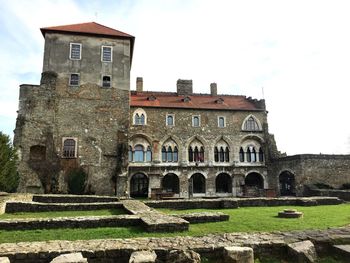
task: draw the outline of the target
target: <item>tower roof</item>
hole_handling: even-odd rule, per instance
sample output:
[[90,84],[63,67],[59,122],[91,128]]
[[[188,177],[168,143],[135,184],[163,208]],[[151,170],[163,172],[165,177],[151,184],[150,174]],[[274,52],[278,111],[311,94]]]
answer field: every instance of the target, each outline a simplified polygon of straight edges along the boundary
[[87,22],[89,23],[84,23],[67,25],[50,27],[45,27],[40,29],[44,37],[46,33],[51,32],[67,33],[80,34],[88,35],[103,36],[117,38],[134,38],[134,36],[128,34],[112,28],[99,24],[95,22]]

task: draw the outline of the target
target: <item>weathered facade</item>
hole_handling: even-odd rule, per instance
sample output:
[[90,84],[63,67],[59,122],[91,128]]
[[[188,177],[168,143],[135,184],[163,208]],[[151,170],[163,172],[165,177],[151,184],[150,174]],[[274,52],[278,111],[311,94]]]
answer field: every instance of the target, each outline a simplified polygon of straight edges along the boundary
[[[21,177],[19,191],[28,192],[66,193],[70,174],[80,168],[87,176],[84,186],[87,193],[140,197],[160,196],[197,197],[269,195],[279,194],[286,195],[301,194],[304,182],[310,183],[328,177],[334,186],[349,181],[350,158],[344,157],[339,161],[332,162],[323,166],[320,160],[307,161],[301,157],[281,157],[272,135],[268,133],[267,113],[264,100],[257,100],[243,96],[219,95],[215,83],[210,84],[210,94],[194,94],[191,80],[178,80],[176,92],[144,92],[142,78],[137,79],[136,91],[130,91],[130,72],[134,42],[134,36],[94,23],[81,24],[40,29],[45,37],[45,49],[41,85],[20,85],[19,107],[14,142],[21,155],[19,170]],[[322,166],[324,176],[314,176],[312,171],[318,164]],[[335,163],[339,168],[336,176],[343,179],[332,179],[331,172]]]

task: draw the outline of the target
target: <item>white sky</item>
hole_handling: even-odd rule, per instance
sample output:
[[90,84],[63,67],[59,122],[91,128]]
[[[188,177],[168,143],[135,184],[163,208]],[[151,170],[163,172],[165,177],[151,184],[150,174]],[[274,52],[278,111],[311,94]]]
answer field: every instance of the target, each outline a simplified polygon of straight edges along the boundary
[[275,136],[279,150],[288,154],[307,153],[350,153],[350,123],[349,119],[350,69],[350,1],[330,0],[274,0],[231,0],[193,1],[189,0],[175,1],[153,0],[125,1],[21,0],[0,0],[0,130],[12,136],[15,125],[19,85],[23,83],[39,84],[42,65],[44,40],[38,28],[42,27],[94,21],[136,36],[131,78],[131,89],[135,89],[136,76],[143,76],[145,90],[166,91],[176,91],[176,79],[193,79],[195,92],[208,93],[210,82],[218,82],[218,93],[245,95],[261,99],[263,86],[269,116],[269,129]]

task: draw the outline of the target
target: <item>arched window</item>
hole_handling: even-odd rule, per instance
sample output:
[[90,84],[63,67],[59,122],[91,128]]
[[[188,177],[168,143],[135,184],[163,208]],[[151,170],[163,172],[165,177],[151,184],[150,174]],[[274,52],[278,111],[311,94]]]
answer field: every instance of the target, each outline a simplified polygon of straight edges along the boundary
[[204,148],[202,144],[199,140],[195,139],[196,140],[192,141],[189,147],[188,154],[189,152],[189,162],[204,162]]
[[152,160],[152,154],[151,147],[149,146],[147,147],[146,156],[146,162],[151,162]]
[[169,138],[169,139],[165,141],[162,147],[162,162],[178,162],[178,150],[176,142],[173,139]]
[[245,161],[245,157],[244,152],[242,147],[240,147],[239,156],[240,162],[244,162]]
[[252,147],[251,156],[251,162],[256,162],[257,161],[256,156],[256,151],[254,147]]
[[171,146],[168,147],[167,156],[167,160],[168,162],[172,162],[173,160],[173,152]]
[[215,162],[219,162],[219,154],[218,147],[215,147],[214,150],[214,160]]
[[258,173],[254,172],[252,172],[248,174],[245,179],[245,185],[249,187],[255,187],[261,189],[265,188],[264,187],[264,180],[262,176]]
[[246,154],[247,158],[247,162],[251,162],[251,152],[249,147],[248,146]]
[[146,112],[141,108],[139,108],[135,110],[133,114],[133,124],[136,125],[146,125],[147,123],[147,117]]
[[189,162],[193,162],[194,158],[193,160],[193,150],[191,146],[190,146],[188,151],[189,157]]
[[149,181],[147,176],[143,174],[139,173],[141,174],[137,174],[133,175],[130,181],[130,196],[133,197],[147,197],[148,195],[148,187]]
[[177,175],[172,173],[164,176],[162,180],[162,186],[163,190],[167,192],[171,192],[177,194],[179,193],[179,179]]
[[232,193],[232,181],[231,176],[225,173],[220,173],[216,178],[216,192],[219,193]]
[[252,116],[250,116],[244,123],[243,130],[250,131],[259,131],[260,129],[260,127],[256,119]]
[[229,149],[230,148],[226,147],[225,152],[225,162],[229,162]]
[[173,160],[174,162],[178,162],[178,150],[176,146],[174,147]]
[[259,162],[264,162],[264,154],[262,149],[260,146],[259,151]]
[[171,114],[167,115],[167,121],[166,122],[167,126],[173,126],[174,124],[174,115],[169,115]]
[[163,146],[162,149],[162,162],[166,162],[167,160],[167,152],[165,146]]
[[202,174],[198,173],[194,174],[193,174],[190,179],[190,185],[189,183],[191,190],[190,188],[190,193],[205,193],[206,191],[206,182],[205,178]]
[[141,123],[140,117],[138,113],[136,113],[134,117],[134,124],[138,125],[142,124]]
[[132,148],[133,147],[129,146],[128,151],[128,158],[129,162],[132,162],[133,161],[133,157]]
[[103,76],[102,79],[102,87],[106,88],[110,88],[111,86],[111,77],[109,76]]
[[214,158],[215,162],[229,162],[229,149],[228,145],[226,141],[222,139],[220,139],[216,144],[216,145],[214,148]]
[[133,158],[134,162],[144,162],[144,149],[142,145],[136,145],[134,148],[134,154]]
[[76,158],[76,140],[74,139],[64,139],[63,146],[63,152],[62,156],[65,158]]

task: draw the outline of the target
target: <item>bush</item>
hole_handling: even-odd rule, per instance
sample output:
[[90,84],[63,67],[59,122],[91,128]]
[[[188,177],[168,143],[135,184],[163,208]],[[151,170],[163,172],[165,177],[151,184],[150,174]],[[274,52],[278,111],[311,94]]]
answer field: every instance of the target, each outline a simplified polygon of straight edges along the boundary
[[317,184],[313,184],[319,189],[333,189],[333,187],[329,185],[322,183],[315,183]]
[[86,184],[87,175],[84,171],[84,170],[80,168],[81,169],[76,169],[72,171],[68,174],[68,193],[71,194],[84,194],[84,192]]
[[346,183],[342,185],[340,189],[343,190],[350,190],[350,183]]
[[16,151],[11,142],[9,136],[6,135],[0,132],[0,191],[11,192],[15,192],[19,182],[19,176],[17,172],[17,158]]

